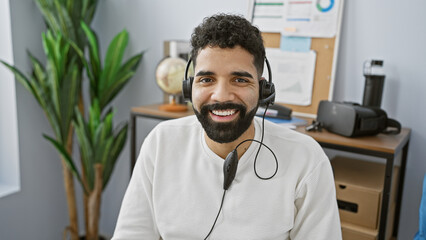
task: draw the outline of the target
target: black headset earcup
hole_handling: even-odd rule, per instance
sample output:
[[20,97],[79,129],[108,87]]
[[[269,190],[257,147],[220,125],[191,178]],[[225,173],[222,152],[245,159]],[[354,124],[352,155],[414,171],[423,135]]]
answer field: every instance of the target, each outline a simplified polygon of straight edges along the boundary
[[184,100],[188,101],[192,101],[192,89],[193,77],[189,77],[189,79],[185,79],[183,82],[182,88],[182,92]]
[[274,105],[273,104],[275,100],[275,88],[273,83],[271,82],[269,82],[264,79],[263,79],[259,81],[259,103],[261,106],[272,105]]

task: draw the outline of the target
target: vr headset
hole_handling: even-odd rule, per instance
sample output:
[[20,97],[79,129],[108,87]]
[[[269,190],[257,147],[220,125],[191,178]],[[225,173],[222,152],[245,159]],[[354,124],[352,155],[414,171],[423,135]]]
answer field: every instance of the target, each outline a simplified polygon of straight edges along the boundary
[[315,121],[313,125],[307,127],[307,131],[311,130],[324,128],[331,132],[348,137],[375,135],[379,133],[392,134],[398,134],[401,130],[401,124],[396,120],[388,118],[386,112],[380,108],[368,107],[354,103],[342,102],[344,103],[336,102],[332,102],[324,100],[320,102],[317,114],[317,121]]

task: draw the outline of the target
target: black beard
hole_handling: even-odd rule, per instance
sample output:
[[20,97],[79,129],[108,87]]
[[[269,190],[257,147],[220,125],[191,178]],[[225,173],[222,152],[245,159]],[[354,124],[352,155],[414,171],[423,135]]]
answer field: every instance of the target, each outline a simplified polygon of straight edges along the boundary
[[[199,121],[204,129],[208,137],[214,141],[220,143],[227,143],[232,142],[239,138],[250,126],[257,111],[258,104],[254,109],[247,113],[247,109],[244,105],[232,103],[217,103],[215,104],[205,105],[201,107],[200,112],[199,112],[193,107],[194,112]],[[226,110],[229,109],[234,109],[239,111],[239,118],[231,122],[221,123],[223,122],[215,122],[211,119],[209,115],[210,111],[215,110]]]

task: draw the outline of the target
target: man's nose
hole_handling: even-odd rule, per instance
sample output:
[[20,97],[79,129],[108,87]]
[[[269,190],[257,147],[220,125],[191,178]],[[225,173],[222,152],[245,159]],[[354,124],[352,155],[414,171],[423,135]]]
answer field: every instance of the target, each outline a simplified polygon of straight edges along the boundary
[[225,81],[218,81],[218,82],[213,90],[213,92],[211,96],[212,99],[211,100],[218,102],[223,102],[232,101],[235,99],[235,95],[233,91],[232,86]]

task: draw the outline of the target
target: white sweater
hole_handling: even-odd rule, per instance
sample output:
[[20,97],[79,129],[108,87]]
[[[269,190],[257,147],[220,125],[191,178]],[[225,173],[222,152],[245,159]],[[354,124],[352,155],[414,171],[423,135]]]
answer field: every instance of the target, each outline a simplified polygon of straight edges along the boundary
[[[332,171],[329,161],[319,144],[308,136],[272,123],[265,121],[264,143],[273,150],[278,159],[279,165],[277,174],[271,180],[260,180],[254,173],[254,158],[259,145],[253,141],[249,148],[240,159],[235,179],[226,193],[222,210],[212,233],[208,239],[263,240],[287,239],[316,240],[325,239],[329,240],[342,239]],[[202,127],[195,116],[162,122],[148,135],[143,144],[130,182],[123,201],[114,235],[113,240],[123,240],[140,239],[145,240],[156,239],[173,240],[204,239],[212,226],[220,206],[223,191],[223,159],[210,150],[205,141]],[[263,146],[258,157],[256,169],[261,177],[270,177],[275,170],[275,161],[271,152]],[[261,119],[255,117],[255,140],[261,140]]]

